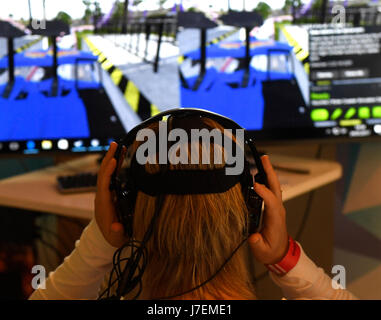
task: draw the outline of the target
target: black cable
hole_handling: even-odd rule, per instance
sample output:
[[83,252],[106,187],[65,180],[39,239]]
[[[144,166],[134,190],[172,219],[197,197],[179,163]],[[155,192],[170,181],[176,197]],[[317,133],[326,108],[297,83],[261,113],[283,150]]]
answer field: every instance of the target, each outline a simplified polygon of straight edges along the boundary
[[311,191],[309,194],[307,202],[305,211],[303,215],[302,220],[300,224],[299,228],[296,234],[294,239],[295,241],[299,241],[304,230],[310,214],[313,201],[315,193],[315,191]]
[[[146,244],[151,237],[156,220],[160,212],[163,197],[159,196],[157,200],[156,210],[149,226],[143,238],[143,240],[139,246],[134,246],[133,243],[138,241],[129,241],[114,253],[113,262],[114,266],[111,272],[108,286],[99,297],[100,300],[107,291],[107,298],[109,298],[110,290],[117,281],[118,285],[116,298],[120,298],[135,289],[138,284],[139,286],[138,292],[133,299],[137,299],[142,290],[142,278],[147,262],[145,254],[146,250]],[[237,247],[228,258],[221,266],[210,278],[193,288],[184,292],[174,295],[165,297],[157,298],[159,300],[170,299],[187,294],[198,289],[215,278],[215,277],[226,265],[241,246],[246,242],[247,238],[245,238]],[[305,212],[302,219],[302,222],[296,235],[295,240],[298,240],[305,226],[305,224],[308,219],[314,193],[313,190],[310,194]],[[129,258],[120,259],[121,252],[128,246],[131,247],[132,252]],[[268,275],[267,271],[258,277],[254,277],[254,283]],[[322,145],[319,145],[315,158],[320,158],[322,150]],[[120,263],[124,261],[127,261],[126,266],[121,274]],[[134,285],[128,288],[127,286],[132,283],[132,277],[136,283]],[[116,280],[112,281],[112,277],[115,271],[116,275]],[[143,263],[141,268],[139,265],[140,261],[143,256]],[[138,275],[133,278],[136,271],[138,271]]]
[[[136,258],[137,251],[142,245],[142,241],[134,240],[130,240],[117,250],[115,252],[113,256],[113,268],[110,274],[108,285],[108,287],[99,295],[98,299],[103,299],[103,298],[107,292],[106,299],[110,299],[110,292],[112,287],[118,282],[122,281],[123,272],[121,270],[120,264],[125,261],[127,261],[125,268],[127,268],[128,261]],[[131,249],[131,255],[127,258],[120,259],[121,254],[125,248]],[[142,257],[143,255],[143,259],[144,269],[147,262],[146,255],[146,251],[144,247]],[[138,264],[137,267],[138,273],[142,275],[142,269]],[[116,276],[116,279],[112,281],[112,278],[115,272]]]
[[[303,215],[301,223],[297,232],[295,236],[294,240],[299,241],[304,230],[310,214],[313,201],[315,193],[315,190],[311,191],[310,191],[306,206],[306,208]],[[318,144],[318,149],[315,156],[315,159],[320,159],[322,154],[322,144]]]
[[217,270],[212,276],[200,284],[191,289],[181,293],[175,295],[164,297],[159,298],[155,298],[155,300],[164,300],[173,299],[173,298],[187,294],[202,287],[203,286],[207,283],[213,280],[217,275],[226,265],[231,259],[234,255],[247,240],[249,238],[245,238],[233,251],[231,254],[225,261]]
[[[117,278],[113,281],[111,281],[112,279],[113,272],[115,271],[113,267],[113,269],[110,275],[108,287],[99,295],[98,300],[102,300],[107,291],[107,295],[106,299],[120,299],[119,297],[115,295],[111,297],[110,298],[110,293],[111,289],[116,283],[121,281],[122,277],[118,275],[117,274]],[[133,299],[133,300],[137,298],[140,294],[142,290],[142,284],[141,277],[144,271],[138,264],[137,268],[139,277],[139,281],[138,283],[140,287],[138,292]],[[124,261],[127,261],[131,258],[124,258],[117,262],[120,263]],[[144,259],[146,262],[145,254],[144,255]],[[147,263],[145,262],[144,262],[145,265]],[[114,266],[115,268],[115,263]]]
[[[107,288],[98,296],[98,300],[103,299],[104,296],[107,292],[107,294],[106,298],[110,298],[110,292],[112,287],[119,281],[121,281],[121,278],[122,272],[120,268],[120,263],[124,261],[128,261],[131,257],[133,253],[133,248],[137,248],[139,247],[133,243],[139,243],[141,242],[136,240],[132,240],[130,241],[129,241],[120,248],[114,252],[113,259],[113,267],[110,274]],[[122,259],[120,259],[120,256],[122,252],[126,247],[130,247],[132,252],[130,257]],[[113,282],[112,279],[115,271],[116,275],[116,278]]]
[[164,196],[159,195],[156,200],[155,212],[153,216],[150,224],[144,236],[141,244],[138,248],[133,254],[128,261],[123,271],[122,275],[122,279],[118,284],[117,293],[117,297],[120,298],[132,291],[136,286],[142,277],[146,266],[143,259],[143,264],[138,275],[134,276],[144,252],[146,249],[146,245],[152,235],[156,221],[160,213],[161,207],[164,200]]
[[315,157],[315,159],[320,159],[322,155],[323,145],[321,144],[319,144],[318,147]]
[[142,291],[142,286],[143,288],[142,284],[142,280],[140,277],[139,282],[139,288],[138,292],[132,299],[132,300],[136,300],[140,295]]
[[118,284],[117,293],[117,297],[120,298],[132,291],[138,283],[136,280],[140,281],[143,275],[146,265],[145,261],[147,260],[143,259],[143,264],[139,273],[135,277],[134,275],[139,265],[141,259],[146,250],[146,245],[153,233],[154,228],[156,224],[156,220],[158,219],[165,196],[159,195],[156,200],[155,208],[155,212],[150,223],[141,243],[136,252],[136,257],[134,252],[132,257],[128,261],[123,271],[122,276],[122,280]]
[[[139,285],[139,289],[136,295],[132,299],[134,300],[138,298],[142,290],[142,277],[147,263],[146,248],[146,244],[151,237],[156,220],[160,212],[161,204],[163,200],[161,196],[157,199],[156,211],[154,215],[143,239],[140,243],[140,246],[133,245],[137,240],[128,242],[120,248],[114,253],[113,260],[114,267],[113,268],[110,275],[108,287],[100,295],[98,299],[102,299],[107,292],[107,298],[110,299],[110,291],[114,284],[118,282],[117,294],[111,298],[119,299],[134,289]],[[217,274],[224,268],[238,250],[247,240],[246,237],[235,249],[222,265],[217,270],[210,278],[193,288],[184,292],[174,295],[166,297],[158,298],[159,300],[170,299],[187,294],[198,289],[210,281],[214,279]],[[121,252],[127,247],[131,246],[132,253],[129,258],[120,259]],[[127,261],[126,267],[125,267],[121,276],[120,275],[120,262]],[[116,272],[116,279],[112,282],[112,275]],[[133,281],[135,281],[135,285],[125,288]],[[142,266],[138,265],[143,257]],[[138,274],[132,279],[137,269]],[[134,249],[138,249],[135,252]]]

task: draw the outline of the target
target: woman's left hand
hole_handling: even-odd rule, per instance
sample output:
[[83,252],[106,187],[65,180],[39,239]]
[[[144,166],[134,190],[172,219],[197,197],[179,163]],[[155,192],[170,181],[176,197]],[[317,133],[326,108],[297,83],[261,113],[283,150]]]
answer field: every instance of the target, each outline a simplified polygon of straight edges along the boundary
[[255,257],[258,261],[264,264],[271,264],[278,263],[286,255],[288,248],[288,235],[286,223],[286,211],[283,205],[282,198],[282,192],[278,178],[272,166],[268,156],[263,156],[261,159],[267,177],[269,188],[258,183],[255,184],[255,190],[259,196],[263,199],[265,206],[264,218],[263,223],[263,227],[260,233],[256,233],[250,236],[248,241]]
[[97,182],[97,190],[95,200],[95,219],[105,239],[110,245],[118,248],[122,246],[127,240],[124,234],[124,227],[118,220],[112,194],[109,188],[110,186],[111,177],[116,167],[116,160],[114,155],[118,145],[114,142],[112,142],[107,153],[102,162],[98,173]]

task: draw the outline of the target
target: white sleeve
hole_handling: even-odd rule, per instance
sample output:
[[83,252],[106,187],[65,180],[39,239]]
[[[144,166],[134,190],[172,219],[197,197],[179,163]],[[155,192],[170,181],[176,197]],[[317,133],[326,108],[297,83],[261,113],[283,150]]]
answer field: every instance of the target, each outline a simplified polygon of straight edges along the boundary
[[110,245],[104,238],[94,218],[84,230],[79,240],[75,243],[75,248],[72,252],[56,270],[50,273],[48,278],[45,282],[45,289],[40,285],[28,299],[37,300],[88,299],[97,299],[99,288],[106,273],[110,271],[112,267],[112,258],[116,248]]
[[341,288],[337,289],[333,287],[331,278],[326,274],[322,268],[317,267],[313,261],[309,259],[299,244],[301,251],[300,257],[294,268],[290,270],[285,276],[279,276],[270,271],[270,276],[275,283],[281,288],[284,294],[287,299],[303,299],[326,300],[348,300],[357,299],[353,294],[348,291]]

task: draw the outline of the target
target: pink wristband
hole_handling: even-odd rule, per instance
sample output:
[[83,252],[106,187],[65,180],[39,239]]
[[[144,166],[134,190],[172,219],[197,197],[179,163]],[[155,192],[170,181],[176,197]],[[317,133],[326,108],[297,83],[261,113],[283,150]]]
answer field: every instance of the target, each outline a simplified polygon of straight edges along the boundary
[[289,248],[287,253],[281,261],[275,264],[271,264],[265,265],[271,272],[273,272],[279,276],[283,276],[286,274],[296,265],[299,260],[301,252],[301,250],[298,244],[289,236]]

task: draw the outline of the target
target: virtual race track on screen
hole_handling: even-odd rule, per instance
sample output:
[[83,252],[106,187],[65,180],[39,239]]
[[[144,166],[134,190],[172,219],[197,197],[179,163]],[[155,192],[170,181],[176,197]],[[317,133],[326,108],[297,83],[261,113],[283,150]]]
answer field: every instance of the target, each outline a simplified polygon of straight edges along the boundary
[[[120,136],[125,130],[101,82],[96,77],[96,68],[88,66],[86,73],[86,79],[75,80],[73,76],[75,60],[70,61],[70,56],[76,59],[82,59],[82,67],[97,59],[82,56],[89,53],[72,50],[59,50],[58,61],[59,65],[65,65],[70,72],[65,72],[71,76],[63,78],[59,72],[58,81],[58,90],[56,95],[51,94],[53,83],[52,70],[50,66],[52,62],[51,52],[40,50],[37,45],[24,52],[15,55],[16,76],[10,96],[4,98],[2,93],[6,90],[8,78],[6,72],[0,75],[0,141],[32,140],[70,138],[80,138],[101,137],[110,138]],[[0,66],[8,64],[4,56],[0,61]]]
[[[186,107],[192,107],[203,108],[226,116],[234,120],[243,127],[250,130],[258,130],[270,128],[306,126],[310,121],[306,108],[306,103],[301,91],[296,74],[295,67],[296,61],[291,47],[285,43],[269,40],[259,40],[254,37],[250,37],[250,56],[251,60],[246,85],[244,79],[246,71],[244,67],[245,47],[245,42],[235,39],[238,33],[218,43],[209,45],[206,49],[207,65],[205,74],[200,73],[198,66],[201,54],[199,49],[183,51],[183,60],[180,66],[181,90],[181,106]],[[187,31],[188,35],[184,34],[184,42],[192,37],[191,32]],[[196,83],[202,79],[201,84],[197,87]]]
[[[184,29],[178,33],[176,45],[169,41],[162,44],[159,69],[155,74],[152,65],[142,60],[146,48],[145,35],[108,35],[88,37],[96,52],[101,52],[100,57],[103,55],[129,79],[127,87],[116,80],[131,108],[139,113],[139,107],[130,105],[134,103],[133,95],[144,96],[144,100],[158,111],[181,107],[185,108],[189,107],[206,109],[231,118],[244,128],[251,130],[304,127],[312,125],[307,107],[308,94],[302,88],[308,88],[308,78],[302,66],[293,53],[293,48],[286,43],[270,40],[259,40],[254,37],[250,37],[250,67],[248,75],[247,85],[243,85],[246,71],[244,67],[245,57],[245,41],[240,39],[238,30],[228,26],[220,26],[207,31],[206,68],[205,74],[201,74],[200,59],[200,36],[198,30]],[[148,57],[156,53],[156,44],[151,39],[148,45]],[[133,48],[136,42],[139,48]],[[200,81],[199,86],[195,85]]]
[[[245,41],[240,38],[238,30],[228,26],[221,26],[207,31],[206,64],[205,73],[201,72],[199,32],[188,28],[179,32],[176,43],[171,40],[163,41],[158,72],[154,72],[152,65],[127,48],[131,40],[130,35],[90,35],[82,41],[82,50],[60,48],[58,52],[58,94],[51,94],[54,84],[52,50],[42,50],[41,43],[37,43],[26,50],[15,55],[15,79],[11,93],[7,98],[3,96],[8,84],[7,72],[0,73],[0,141],[35,140],[69,138],[75,139],[88,138],[118,138],[142,120],[159,112],[178,107],[202,108],[229,117],[245,128],[251,130],[304,127],[311,123],[307,107],[304,78],[300,76],[304,71],[296,59],[291,46],[283,42],[250,37],[250,65],[245,64]],[[146,44],[144,33],[132,36],[139,43],[138,54],[148,50],[148,57],[155,57],[157,44],[154,37]],[[0,62],[0,69],[6,68],[8,62],[4,52]]]

